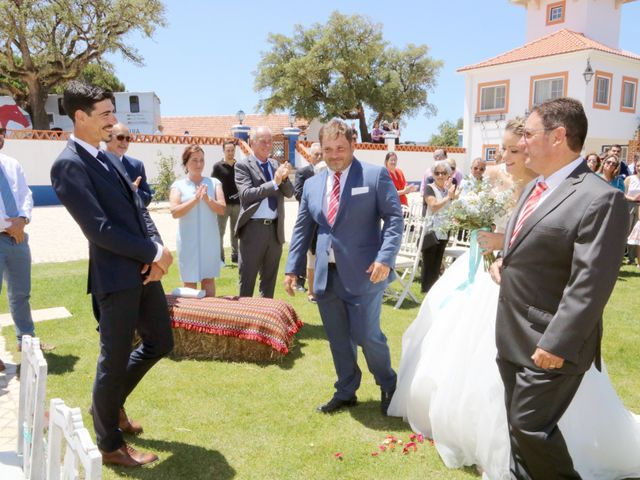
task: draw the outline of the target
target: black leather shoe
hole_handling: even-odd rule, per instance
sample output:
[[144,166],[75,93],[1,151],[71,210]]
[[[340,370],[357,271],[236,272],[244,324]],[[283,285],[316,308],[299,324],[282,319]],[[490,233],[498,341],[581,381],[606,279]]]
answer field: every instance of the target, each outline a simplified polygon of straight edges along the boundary
[[381,402],[380,406],[382,414],[386,416],[387,414],[388,408],[395,392],[395,387],[392,391],[388,392],[387,392],[381,390]]
[[354,397],[348,400],[343,400],[333,397],[330,401],[323,405],[317,407],[316,411],[320,413],[329,414],[340,410],[346,407],[351,407],[357,405],[357,397]]

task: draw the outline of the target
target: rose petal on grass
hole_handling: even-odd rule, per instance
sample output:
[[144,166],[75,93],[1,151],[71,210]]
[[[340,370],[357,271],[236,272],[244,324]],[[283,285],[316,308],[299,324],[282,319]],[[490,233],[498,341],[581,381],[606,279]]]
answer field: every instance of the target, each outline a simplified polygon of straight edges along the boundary
[[386,445],[380,445],[379,448],[379,450],[383,452],[386,451],[387,447]]
[[379,452],[373,452],[372,451],[371,456],[375,457],[379,456]]
[[334,454],[335,458],[339,460],[342,460],[343,458],[343,454],[340,452],[338,452]]
[[424,436],[422,434],[418,434],[417,436],[417,440],[419,443],[423,443],[424,441]]
[[415,453],[417,450],[417,446],[415,442],[408,442],[403,449],[403,454],[404,454],[408,453],[412,448]]
[[416,440],[417,436],[415,433],[412,433],[409,437],[410,440],[412,441]]

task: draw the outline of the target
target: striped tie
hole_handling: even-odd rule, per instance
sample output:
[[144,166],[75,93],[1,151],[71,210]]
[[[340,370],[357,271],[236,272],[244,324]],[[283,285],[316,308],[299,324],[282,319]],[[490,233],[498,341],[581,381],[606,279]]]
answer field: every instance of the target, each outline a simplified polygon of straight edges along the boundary
[[548,187],[545,182],[538,182],[524,206],[522,210],[512,234],[509,244],[510,247],[522,228],[524,223],[527,219],[534,211],[543,193]]
[[333,182],[333,186],[330,197],[327,215],[327,220],[332,227],[336,218],[339,206],[340,194],[340,180],[341,172],[335,172]]

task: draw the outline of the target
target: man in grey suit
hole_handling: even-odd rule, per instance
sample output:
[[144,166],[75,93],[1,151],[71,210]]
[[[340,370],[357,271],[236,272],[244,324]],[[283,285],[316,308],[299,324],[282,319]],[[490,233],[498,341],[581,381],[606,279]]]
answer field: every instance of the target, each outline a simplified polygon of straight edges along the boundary
[[241,208],[236,227],[236,233],[239,239],[240,256],[239,261],[240,287],[240,296],[247,297],[253,296],[257,275],[260,274],[259,296],[273,298],[284,239],[284,197],[293,197],[294,187],[288,178],[290,171],[290,165],[287,161],[281,165],[275,160],[268,157],[272,148],[272,132],[266,127],[259,127],[251,131],[250,143],[253,153],[235,164],[235,180],[238,190]]
[[527,120],[520,146],[528,155],[527,166],[541,175],[526,187],[506,230],[502,257],[492,267],[492,276],[501,285],[496,324],[497,362],[505,388],[505,398],[511,445],[511,475],[518,479],[562,479],[579,478],[557,423],[572,400],[585,373],[593,362],[600,369],[600,346],[603,328],[602,314],[616,281],[622,258],[628,223],[624,195],[592,173],[580,155],[587,132],[587,119],[580,101],[561,97],[536,106]]

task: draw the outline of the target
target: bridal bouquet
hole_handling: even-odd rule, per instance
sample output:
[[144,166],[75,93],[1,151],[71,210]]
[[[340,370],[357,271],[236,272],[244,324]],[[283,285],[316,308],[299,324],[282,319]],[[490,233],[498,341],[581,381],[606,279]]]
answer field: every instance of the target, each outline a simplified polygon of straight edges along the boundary
[[[441,227],[441,232],[454,231],[463,229],[472,231],[472,251],[477,251],[478,247],[476,240],[477,230],[491,231],[496,219],[505,215],[512,208],[514,201],[514,187],[504,188],[499,184],[491,183],[486,179],[479,181],[472,179],[464,179],[461,186],[461,195],[450,203],[449,208],[444,212]],[[495,259],[492,253],[485,256],[485,267],[491,264]]]

